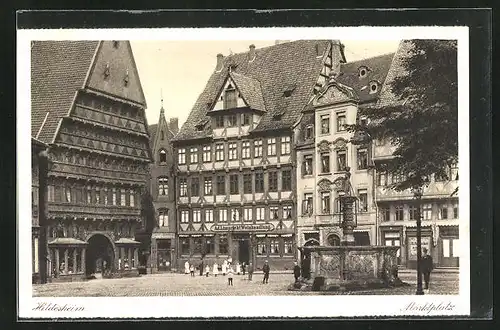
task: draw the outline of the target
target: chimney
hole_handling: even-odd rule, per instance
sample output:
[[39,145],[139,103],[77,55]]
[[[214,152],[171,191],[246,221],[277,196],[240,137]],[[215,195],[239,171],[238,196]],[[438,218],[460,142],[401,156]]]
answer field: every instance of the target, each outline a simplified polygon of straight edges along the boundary
[[169,125],[169,127],[172,132],[172,133],[177,134],[179,130],[178,123],[179,119],[176,117],[172,117],[174,118],[170,118]]
[[220,72],[222,70],[223,66],[223,57],[224,57],[221,53],[217,54],[217,61],[216,68],[216,72]]
[[249,61],[252,62],[254,60],[256,55],[255,50],[255,45],[253,44],[252,43],[249,47]]

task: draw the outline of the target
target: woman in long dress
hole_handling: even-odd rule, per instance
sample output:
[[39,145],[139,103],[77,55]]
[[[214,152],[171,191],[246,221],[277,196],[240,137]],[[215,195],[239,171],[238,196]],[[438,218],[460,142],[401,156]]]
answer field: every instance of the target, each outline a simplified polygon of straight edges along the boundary
[[212,272],[215,277],[217,277],[219,271],[218,269],[218,265],[216,261],[213,266],[213,270]]
[[189,274],[190,272],[190,266],[189,261],[186,261],[184,265],[185,269],[185,274]]
[[225,276],[227,272],[227,270],[228,264],[226,260],[224,260],[222,264],[222,275]]
[[210,270],[210,266],[207,264],[205,268],[205,273],[206,277],[209,277]]

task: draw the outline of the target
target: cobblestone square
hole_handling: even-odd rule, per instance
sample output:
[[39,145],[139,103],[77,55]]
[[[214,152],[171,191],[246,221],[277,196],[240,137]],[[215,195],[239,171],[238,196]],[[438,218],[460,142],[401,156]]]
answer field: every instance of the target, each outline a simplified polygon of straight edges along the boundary
[[[293,280],[293,274],[271,274],[269,284],[262,284],[262,274],[254,274],[252,282],[247,280],[247,276],[239,275],[234,276],[234,286],[228,286],[227,277],[221,276],[216,277],[212,276],[206,277],[201,276],[191,277],[189,275],[168,273],[151,275],[145,275],[135,278],[107,279],[99,279],[82,282],[52,283],[33,286],[33,296],[38,297],[98,297],[167,296],[266,296],[299,295],[338,294],[369,295],[414,295],[416,288],[416,274],[414,271],[401,274],[400,278],[411,286],[389,289],[336,293],[300,292],[286,290],[288,286]],[[458,294],[458,288],[459,278],[458,273],[436,273],[432,274],[430,294]]]

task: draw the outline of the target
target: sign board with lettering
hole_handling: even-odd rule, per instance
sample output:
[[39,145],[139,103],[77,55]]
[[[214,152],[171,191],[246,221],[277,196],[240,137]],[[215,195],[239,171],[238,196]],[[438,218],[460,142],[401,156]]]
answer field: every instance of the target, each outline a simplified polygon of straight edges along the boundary
[[265,223],[263,224],[215,224],[210,227],[210,230],[216,232],[244,232],[265,231],[270,231],[274,230],[274,225],[269,223]]
[[[416,260],[417,258],[417,238],[415,237],[409,237],[408,240],[408,256],[410,260]],[[421,239],[421,244],[422,248],[426,247],[430,254],[431,241],[429,236],[422,236]]]

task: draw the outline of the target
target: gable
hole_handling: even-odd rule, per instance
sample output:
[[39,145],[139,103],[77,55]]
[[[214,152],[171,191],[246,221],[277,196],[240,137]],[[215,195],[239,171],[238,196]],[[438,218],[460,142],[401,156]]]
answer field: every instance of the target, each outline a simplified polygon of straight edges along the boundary
[[86,82],[85,87],[96,91],[111,95],[134,102],[146,107],[146,103],[132,51],[129,41],[111,41],[101,41],[92,67]]
[[349,87],[340,84],[334,81],[330,81],[320,93],[314,98],[312,103],[314,107],[327,105],[343,103],[353,101],[359,100],[353,90]]
[[222,87],[216,99],[212,109],[209,110],[213,111],[225,109],[225,103],[226,91],[233,91],[236,93],[237,101],[237,107],[244,107],[248,105],[243,98],[241,92],[237,87],[235,82],[231,76],[228,76],[226,81]]

